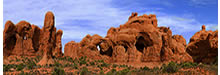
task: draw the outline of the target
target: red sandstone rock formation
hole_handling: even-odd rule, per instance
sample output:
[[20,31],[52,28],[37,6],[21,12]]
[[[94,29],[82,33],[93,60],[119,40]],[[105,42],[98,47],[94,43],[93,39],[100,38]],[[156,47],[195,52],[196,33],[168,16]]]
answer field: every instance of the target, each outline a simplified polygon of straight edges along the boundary
[[14,48],[14,47],[16,43],[16,28],[14,24],[10,21],[8,21],[5,23],[5,27],[3,33],[3,41],[4,39],[3,44],[3,56],[7,57],[8,56],[9,56]]
[[56,28],[54,26],[54,21],[55,23],[54,18],[55,20],[54,15],[52,12],[47,12],[45,16],[44,23],[44,25],[43,29],[42,36],[40,43],[41,44],[43,45],[40,45],[39,49],[43,51],[43,57],[38,64],[42,65],[49,64],[53,64],[54,62],[52,58],[52,52],[55,48],[54,47],[56,46],[55,42],[56,44],[55,38]]
[[214,31],[206,31],[205,29],[205,25],[203,25],[202,28],[202,30],[196,33],[194,33],[196,34],[192,36],[188,45],[187,44],[187,48],[186,51],[192,56],[194,61],[197,62],[207,63],[211,63],[215,61],[216,61],[218,54],[218,32],[217,30],[213,32]]
[[52,62],[51,58],[53,57],[51,56],[60,57],[63,55],[61,50],[62,50],[61,38],[63,33],[63,31],[62,30],[58,30],[56,33],[56,29],[54,26],[54,16],[52,12],[47,12],[44,22],[44,27],[41,29],[35,25],[31,25],[31,24],[25,21],[21,21],[15,25],[10,21],[5,22],[5,26],[3,34],[3,42],[4,40],[3,46],[4,44],[3,51],[4,51],[3,54],[4,58],[6,58],[11,55],[20,56],[35,56],[39,55],[44,57],[43,58],[39,63],[40,64],[49,64]]
[[65,51],[64,55],[67,56],[75,57],[86,56],[93,59],[100,59],[109,60],[109,62],[168,62],[172,61],[179,62],[193,62],[192,58],[185,50],[186,42],[184,38],[182,36],[178,35],[172,35],[172,33],[170,29],[166,27],[157,27],[157,22],[156,15],[148,15],[144,14],[143,16],[136,16],[139,14],[135,13],[131,13],[133,14],[129,17],[129,19],[124,25],[120,25],[120,27],[116,28],[112,27],[108,30],[107,35],[107,36],[103,38],[97,35],[92,35],[94,36],[87,35],[85,38],[84,37],[80,43],[70,42],[65,45]]
[[53,52],[53,56],[59,57],[63,56],[62,49],[62,44],[61,40],[63,33],[63,31],[62,30],[58,30],[56,33],[56,46]]

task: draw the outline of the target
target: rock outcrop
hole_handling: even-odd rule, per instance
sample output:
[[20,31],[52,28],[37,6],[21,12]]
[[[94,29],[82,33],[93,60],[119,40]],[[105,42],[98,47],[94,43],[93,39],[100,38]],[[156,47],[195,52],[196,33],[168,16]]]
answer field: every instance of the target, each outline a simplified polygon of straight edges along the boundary
[[116,28],[112,27],[108,30],[107,35],[106,37],[102,38],[102,37],[98,35],[94,35],[92,36],[88,35],[84,38],[83,38],[81,42],[78,43],[74,42],[70,42],[65,45],[64,55],[67,56],[75,57],[86,56],[93,59],[100,59],[109,60],[109,62],[120,62],[124,63],[129,62],[160,62],[164,63],[172,61],[180,63],[181,62],[193,62],[193,60],[191,56],[185,51],[186,49],[186,42],[184,38],[180,35],[172,35],[172,33],[170,29],[166,27],[157,27],[157,22],[156,15],[151,15],[153,14],[147,15],[145,14],[139,17],[137,13],[132,13],[132,14],[129,18],[129,19],[124,25],[120,25],[120,27]]
[[[5,58],[12,55],[19,56],[43,56],[43,60],[38,63],[44,64],[52,62],[53,61],[47,61],[53,57],[51,56],[60,57],[63,55],[62,52],[62,48],[61,39],[63,32],[62,30],[58,30],[56,33],[56,29],[54,25],[55,21],[54,20],[54,16],[52,12],[47,12],[45,18],[44,23],[44,27],[41,29],[35,25],[31,25],[31,24],[25,21],[21,21],[15,25],[10,21],[5,22],[5,26],[3,34],[3,46],[4,44],[3,51],[4,51],[3,54],[4,58]],[[46,61],[46,62],[44,61],[45,59]]]
[[196,33],[191,38],[186,50],[192,57],[195,62],[210,63],[212,63],[216,61],[218,56],[218,33],[217,29],[216,31],[206,31],[205,26],[204,24],[202,27],[202,30]]
[[43,57],[40,62],[37,63],[41,65],[48,64],[53,64],[54,62],[52,58],[52,51],[55,50],[56,42],[56,28],[54,26],[54,21],[55,23],[54,18],[55,20],[54,15],[52,12],[47,12],[44,20],[44,26],[42,32],[41,36],[42,35],[40,42],[41,45],[40,45],[39,49],[43,51]]

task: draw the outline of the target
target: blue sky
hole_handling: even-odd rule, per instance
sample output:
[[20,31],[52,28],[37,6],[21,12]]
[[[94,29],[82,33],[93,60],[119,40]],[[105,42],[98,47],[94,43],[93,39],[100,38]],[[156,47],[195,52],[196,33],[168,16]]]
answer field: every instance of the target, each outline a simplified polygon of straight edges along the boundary
[[201,25],[206,25],[207,30],[216,30],[218,27],[218,0],[15,0],[17,1],[11,0],[3,0],[3,19],[4,25],[7,20],[10,20],[16,24],[17,23],[22,20],[25,20],[42,28],[44,19],[44,16],[47,11],[51,11],[54,13],[56,22],[55,24],[57,29],[62,29],[64,33],[62,40],[63,47],[68,42],[72,40],[78,42],[84,37],[88,34],[92,35],[94,34],[98,34],[104,37],[106,35],[107,31],[110,27],[119,27],[119,25],[125,23],[132,12],[137,12],[141,15],[146,14],[156,14],[157,16],[159,26],[163,26],[170,27],[173,33],[174,34],[178,34],[183,35],[187,42],[193,34],[201,29]]

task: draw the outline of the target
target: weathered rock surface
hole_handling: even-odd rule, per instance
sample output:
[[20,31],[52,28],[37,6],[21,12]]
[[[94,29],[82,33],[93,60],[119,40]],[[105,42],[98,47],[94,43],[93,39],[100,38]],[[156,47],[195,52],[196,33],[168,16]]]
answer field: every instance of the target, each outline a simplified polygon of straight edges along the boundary
[[53,56],[59,57],[63,56],[62,49],[62,43],[61,38],[62,40],[63,31],[62,30],[58,30],[56,33],[56,45],[54,50],[56,51],[53,51]]
[[56,34],[55,34],[56,32],[56,28],[54,26],[54,21],[55,23],[54,18],[55,20],[54,15],[52,12],[47,12],[45,16],[44,23],[44,25],[42,35],[40,42],[41,45],[40,45],[39,49],[43,51],[43,57],[38,64],[42,65],[49,64],[53,64],[54,62],[52,58],[52,52],[55,48],[56,44]]
[[217,29],[216,31],[206,31],[205,26],[204,24],[202,27],[202,30],[196,33],[194,33],[196,34],[192,36],[188,45],[187,44],[187,48],[186,51],[192,56],[194,61],[197,62],[208,63],[212,63],[217,60],[218,54],[218,33]]
[[63,55],[62,52],[62,46],[61,39],[63,32],[62,30],[58,30],[56,33],[56,29],[54,25],[54,16],[52,12],[47,12],[45,18],[44,23],[44,27],[41,29],[35,25],[31,25],[31,24],[25,21],[21,21],[15,25],[10,21],[5,22],[5,26],[3,34],[3,42],[4,47],[3,49],[4,53],[3,54],[4,58],[6,58],[11,55],[20,56],[43,56],[43,57],[42,61],[38,62],[41,64],[49,64],[53,61],[51,60],[49,60],[53,57],[51,56],[60,57]]
[[65,45],[65,51],[64,55],[67,56],[74,57],[74,58],[82,56],[86,56],[93,59],[98,59],[109,60],[109,62],[120,62],[124,63],[129,62],[164,62],[164,63],[172,61],[179,62],[193,62],[193,60],[191,56],[185,51],[186,49],[186,42],[184,38],[180,35],[172,35],[172,33],[170,29],[166,27],[157,27],[157,22],[156,15],[151,15],[153,14],[147,15],[145,14],[141,16],[136,16],[139,14],[135,13],[131,13],[133,14],[130,16],[128,21],[124,24],[117,28],[112,27],[108,30],[107,35],[106,37],[102,38],[101,36],[95,35],[92,36],[88,35],[84,38],[83,38],[81,42],[78,43],[74,42],[70,42]]

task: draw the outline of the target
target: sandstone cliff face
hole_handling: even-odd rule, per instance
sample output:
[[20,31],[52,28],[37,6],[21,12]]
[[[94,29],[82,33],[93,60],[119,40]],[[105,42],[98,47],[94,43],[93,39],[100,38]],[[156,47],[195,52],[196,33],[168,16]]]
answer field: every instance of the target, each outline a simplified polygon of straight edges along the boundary
[[124,24],[117,28],[110,28],[107,33],[107,36],[103,38],[101,36],[95,35],[92,36],[88,35],[84,38],[83,38],[81,42],[77,43],[73,42],[70,42],[65,45],[64,55],[73,57],[88,56],[89,58],[98,59],[103,59],[107,61],[107,59],[111,62],[167,62],[171,61],[180,62],[193,62],[192,58],[185,50],[186,42],[184,38],[180,35],[172,35],[172,33],[170,29],[166,27],[157,27],[157,22],[156,15],[147,15],[145,14],[141,16],[136,16],[139,14],[135,13],[131,13],[133,14],[130,16],[128,21]]
[[[52,12],[47,12],[45,18],[44,23],[44,27],[41,29],[35,25],[31,25],[31,24],[25,21],[21,21],[15,25],[10,21],[5,22],[5,26],[3,34],[3,45],[4,45],[3,49],[4,53],[3,54],[4,58],[5,58],[12,55],[19,56],[38,56],[36,55],[44,56],[43,59],[49,59],[53,57],[51,56],[60,57],[63,55],[61,50],[62,48],[61,39],[63,32],[62,30],[58,30],[56,33],[56,29],[54,25],[54,16]],[[39,62],[43,64],[45,63]]]
[[187,44],[187,48],[186,51],[192,56],[194,61],[197,62],[207,63],[211,63],[215,61],[216,61],[218,54],[218,33],[217,29],[216,31],[206,31],[205,29],[205,25],[203,25],[202,28],[202,30],[196,33],[194,33],[196,34],[192,36],[188,45]]

